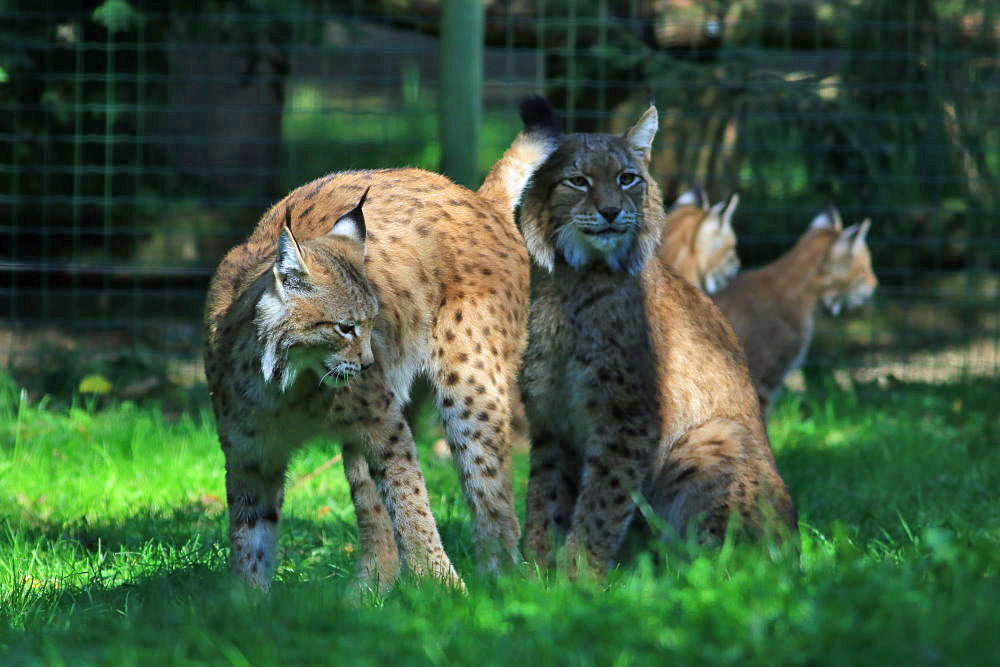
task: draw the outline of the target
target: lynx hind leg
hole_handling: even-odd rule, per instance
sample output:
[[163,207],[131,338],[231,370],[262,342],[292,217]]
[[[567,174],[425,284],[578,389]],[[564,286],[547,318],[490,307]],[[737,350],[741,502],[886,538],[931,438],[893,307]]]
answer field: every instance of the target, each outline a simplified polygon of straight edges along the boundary
[[345,443],[343,449],[344,471],[349,484],[358,527],[359,553],[356,571],[358,582],[382,595],[390,589],[399,575],[400,567],[398,550],[391,521],[370,473],[367,461],[359,446],[354,443]]
[[582,464],[569,445],[551,434],[534,430],[532,437],[532,446],[530,452],[530,469],[526,503],[524,546],[526,555],[531,558],[542,568],[552,565],[551,554],[568,532],[579,488]]
[[519,560],[517,547],[520,536],[520,527],[514,511],[511,460],[511,388],[515,385],[523,327],[519,328],[512,315],[507,322],[494,314],[507,310],[497,304],[481,304],[475,309],[466,304],[442,308],[435,328],[431,352],[432,379],[437,389],[439,408],[464,494],[472,511],[472,528],[478,563],[481,569],[494,572]]
[[252,586],[265,591],[269,589],[276,568],[278,525],[282,502],[287,459],[266,461],[251,453],[260,453],[261,447],[250,439],[234,436],[223,439],[226,462],[226,489],[230,523],[231,567]]
[[692,529],[701,542],[720,542],[725,538],[731,519],[736,519],[742,534],[757,535],[774,519],[793,529],[796,525],[789,494],[775,468],[769,451],[760,451],[768,445],[743,425],[725,418],[716,418],[689,430],[676,442],[647,495],[654,512],[679,536],[686,536]]

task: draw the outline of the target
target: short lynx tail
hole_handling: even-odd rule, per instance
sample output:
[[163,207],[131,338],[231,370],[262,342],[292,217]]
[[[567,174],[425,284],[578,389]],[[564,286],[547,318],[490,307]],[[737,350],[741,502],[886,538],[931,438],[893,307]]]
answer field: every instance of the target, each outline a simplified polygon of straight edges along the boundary
[[515,139],[500,159],[492,168],[478,191],[480,195],[501,209],[513,212],[532,174],[557,147],[560,123],[554,111],[542,97],[532,97],[522,101],[521,114],[526,127]]

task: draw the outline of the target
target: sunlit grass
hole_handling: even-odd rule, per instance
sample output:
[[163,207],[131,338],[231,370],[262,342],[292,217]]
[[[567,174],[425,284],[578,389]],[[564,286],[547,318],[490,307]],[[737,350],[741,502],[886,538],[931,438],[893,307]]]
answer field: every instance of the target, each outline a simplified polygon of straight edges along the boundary
[[[222,458],[208,410],[166,419],[157,407],[120,404],[55,408],[24,399],[6,375],[0,385],[0,623],[0,661],[52,664],[274,664],[348,662],[364,664],[614,664],[934,662],[988,663],[996,660],[991,629],[1000,610],[1000,515],[995,490],[1000,487],[1000,428],[991,407],[1000,384],[996,380],[947,386],[901,386],[887,392],[865,384],[845,392],[832,383],[787,396],[777,405],[769,425],[779,464],[799,506],[802,536],[799,554],[765,545],[707,549],[685,544],[664,546],[656,565],[647,555],[611,573],[605,586],[537,572],[528,564],[495,580],[476,576],[466,509],[450,461],[434,456],[429,447],[436,435],[432,420],[418,431],[421,460],[446,548],[469,583],[469,595],[456,594],[431,583],[403,581],[387,598],[353,605],[345,599],[357,543],[353,515],[335,443],[316,443],[296,458],[289,474],[277,582],[267,598],[247,591],[227,575]],[[516,458],[518,499],[523,499],[527,457]]]

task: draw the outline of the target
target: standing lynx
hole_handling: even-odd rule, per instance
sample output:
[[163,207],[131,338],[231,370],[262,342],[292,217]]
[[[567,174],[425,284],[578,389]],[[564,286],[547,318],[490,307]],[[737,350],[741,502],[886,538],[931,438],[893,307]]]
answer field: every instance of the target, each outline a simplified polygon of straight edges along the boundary
[[660,261],[708,293],[715,293],[739,270],[740,262],[736,250],[736,237],[731,221],[739,200],[739,194],[733,194],[727,202],[721,202],[710,206],[707,197],[701,188],[696,188],[681,195],[667,213],[657,254]]
[[531,467],[527,501],[525,548],[542,566],[551,562],[551,548],[565,536],[565,554],[571,567],[579,553],[600,573],[617,555],[635,511],[634,494],[643,494],[657,514],[680,535],[690,527],[701,537],[721,539],[733,514],[750,530],[761,528],[773,511],[788,527],[796,524],[792,501],[777,471],[740,347],[728,324],[706,296],[692,284],[648,257],[654,252],[664,217],[660,194],[648,171],[651,144],[657,127],[656,107],[650,107],[625,135],[568,134],[533,177],[522,199],[519,218],[533,263],[529,337],[520,384],[532,431]]
[[339,439],[359,527],[359,577],[386,589],[398,575],[400,555],[411,572],[461,583],[443,549],[431,511],[413,439],[402,413],[414,375],[422,370],[431,378],[465,496],[471,508],[475,543],[481,566],[492,570],[515,555],[520,532],[513,506],[510,452],[510,397],[525,342],[530,262],[511,214],[527,178],[552,147],[545,133],[525,131],[512,144],[476,194],[439,175],[412,168],[335,173],[294,190],[265,214],[248,240],[225,255],[211,283],[206,307],[206,370],[225,459],[233,568],[256,587],[269,588],[276,562],[277,530],[288,458],[303,441],[319,435]]
[[871,220],[843,229],[840,216],[835,208],[831,207],[814,219],[807,231],[787,253],[764,267],[739,274],[730,285],[714,297],[717,305],[732,325],[745,350],[749,368],[765,416],[787,374],[800,367],[804,360],[813,334],[817,305],[822,302],[832,314],[837,315],[844,304],[854,307],[868,301],[878,283],[872,269],[870,253],[865,241]]

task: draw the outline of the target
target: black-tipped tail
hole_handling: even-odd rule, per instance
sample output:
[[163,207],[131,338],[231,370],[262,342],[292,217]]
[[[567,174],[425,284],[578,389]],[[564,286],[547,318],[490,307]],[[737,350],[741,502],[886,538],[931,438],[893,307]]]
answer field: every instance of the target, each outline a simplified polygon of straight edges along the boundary
[[522,99],[520,106],[520,115],[524,125],[524,131],[528,133],[538,132],[553,136],[559,136],[562,132],[562,123],[556,111],[546,99],[540,96],[533,96]]

